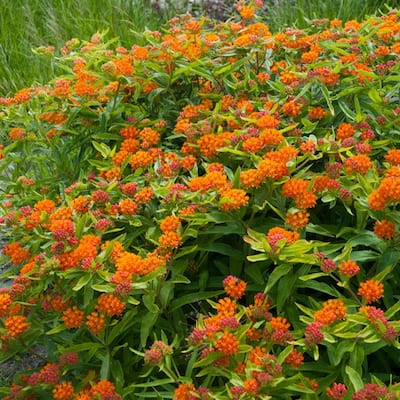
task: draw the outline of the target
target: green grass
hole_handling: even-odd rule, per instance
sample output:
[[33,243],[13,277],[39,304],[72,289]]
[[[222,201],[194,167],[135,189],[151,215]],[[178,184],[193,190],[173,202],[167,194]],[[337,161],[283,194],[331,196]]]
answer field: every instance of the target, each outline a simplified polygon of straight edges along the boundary
[[398,6],[398,0],[264,0],[266,10],[265,17],[272,31],[276,32],[284,27],[292,27],[303,28],[307,27],[312,19],[326,18],[331,19],[339,19],[343,21],[353,20],[351,19],[360,20],[365,16],[374,14],[381,11],[386,12],[390,9]]
[[165,19],[171,16],[174,10],[163,14],[157,13],[149,4],[151,0],[42,0],[38,1],[26,0],[0,0],[0,60],[0,95],[4,95],[36,82],[45,83],[51,75],[53,67],[48,57],[32,54],[32,48],[50,45],[59,48],[68,40],[74,37],[88,41],[94,32],[109,30],[109,37],[120,37],[121,44],[133,43],[131,30],[157,29]]
[[[108,30],[108,38],[119,37],[122,45],[130,46],[134,40],[131,30],[142,31],[146,29],[158,29],[168,18],[185,9],[178,9],[176,0],[167,0],[168,9],[158,13],[151,5],[151,0],[12,0],[0,0],[0,96],[5,96],[34,83],[43,83],[49,80],[54,72],[54,66],[49,57],[33,54],[32,49],[42,46],[50,45],[60,48],[65,42],[73,37],[85,40],[89,40],[93,33]],[[288,26],[303,28],[308,26],[312,18],[338,18],[344,20],[359,19],[380,9],[387,10],[384,6],[394,7],[399,0],[265,0],[265,20],[274,32]],[[220,7],[233,7],[234,0],[227,2],[219,1]]]

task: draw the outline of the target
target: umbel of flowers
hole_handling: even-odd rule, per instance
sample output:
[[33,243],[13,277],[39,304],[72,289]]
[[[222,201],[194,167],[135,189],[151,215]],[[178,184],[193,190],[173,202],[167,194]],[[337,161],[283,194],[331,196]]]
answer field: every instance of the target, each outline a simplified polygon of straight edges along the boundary
[[177,399],[394,399],[399,397],[399,348],[400,171],[399,124],[400,22],[397,10],[362,21],[313,20],[307,30],[289,29],[273,34],[256,14],[263,2],[239,2],[233,19],[219,23],[186,15],[172,19],[162,32],[134,33],[132,48],[118,47],[117,40],[106,41],[101,33],[95,34],[88,43],[74,38],[52,55],[64,73],[44,85],[35,85],[0,100],[0,126],[5,138],[1,147],[2,231],[8,241],[3,250],[4,262],[9,262],[0,291],[1,362],[41,348],[42,366],[17,373],[11,386],[0,389],[6,399],[50,399],[63,400],[166,398]]

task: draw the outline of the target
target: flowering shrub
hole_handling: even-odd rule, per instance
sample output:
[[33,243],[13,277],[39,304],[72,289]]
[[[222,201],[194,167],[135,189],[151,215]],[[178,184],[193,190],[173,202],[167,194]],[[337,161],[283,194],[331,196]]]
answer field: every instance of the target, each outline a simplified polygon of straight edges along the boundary
[[164,33],[147,30],[130,49],[117,47],[97,33],[88,43],[73,38],[54,56],[65,72],[46,85],[23,89],[10,98],[1,98],[1,128],[8,134],[1,150],[2,186],[2,230],[9,240],[2,253],[11,266],[3,275],[13,282],[0,290],[1,361],[41,347],[46,351],[41,369],[20,372],[11,387],[2,389],[6,399],[54,399],[61,400],[161,398],[188,399],[293,399],[395,399],[400,392],[396,370],[399,363],[399,314],[400,202],[399,93],[400,20],[397,10],[359,22],[314,20],[308,30],[289,29],[274,35],[254,14],[262,2],[237,3],[238,19],[218,24],[186,15],[172,19]]

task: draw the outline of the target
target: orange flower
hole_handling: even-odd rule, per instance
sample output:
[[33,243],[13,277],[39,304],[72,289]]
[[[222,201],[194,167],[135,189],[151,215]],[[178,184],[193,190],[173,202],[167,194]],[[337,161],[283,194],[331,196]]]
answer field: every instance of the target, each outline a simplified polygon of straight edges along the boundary
[[139,134],[139,136],[141,140],[141,146],[143,149],[147,149],[157,144],[160,139],[160,135],[159,132],[147,127],[142,130]]
[[121,316],[125,308],[126,304],[120,300],[114,295],[112,293],[106,294],[104,293],[100,295],[98,301],[98,305],[95,307],[101,312],[108,315],[110,317],[117,316]]
[[333,322],[339,319],[344,319],[347,311],[346,307],[341,299],[330,299],[322,304],[323,308],[319,310],[314,313],[314,321],[320,322],[324,325],[328,325]]
[[134,171],[135,170],[141,167],[144,168],[148,167],[151,163],[153,161],[151,156],[148,152],[143,150],[139,150],[129,158],[129,163]]
[[290,323],[284,318],[280,317],[272,317],[270,321],[269,322],[270,326],[275,330],[279,330],[288,331],[290,327]]
[[308,115],[310,120],[319,120],[323,118],[328,114],[322,107],[318,106],[310,109],[309,108]]
[[243,141],[242,146],[243,150],[250,153],[255,153],[259,151],[263,148],[264,144],[262,140],[260,138],[256,137],[251,137]]
[[344,163],[346,168],[346,172],[350,174],[354,172],[359,173],[363,175],[365,175],[367,172],[372,166],[372,162],[370,158],[366,155],[364,154],[359,154],[345,160]]
[[302,107],[301,103],[293,101],[287,101],[282,107],[282,111],[284,115],[292,117],[295,117],[299,115],[302,109]]
[[86,325],[91,332],[95,335],[98,335],[103,329],[105,324],[105,320],[104,315],[97,312],[93,312],[87,316],[86,319]]
[[279,179],[289,174],[289,172],[285,162],[277,161],[267,158],[258,163],[257,169],[259,176],[263,179],[268,178],[275,179]]
[[218,149],[222,148],[222,147],[226,146],[227,142],[225,138],[221,135],[213,134],[205,134],[207,135],[203,135],[197,142],[198,147],[199,146],[201,154],[206,157],[210,158],[215,156],[217,153]]
[[190,400],[195,397],[194,396],[193,394],[195,390],[195,388],[193,384],[185,383],[184,384],[180,384],[174,391],[173,400]]
[[64,381],[59,384],[56,385],[52,391],[54,399],[57,400],[69,400],[73,398],[74,394],[74,389],[72,383],[68,381]]
[[168,232],[176,232],[178,229],[180,225],[180,221],[179,217],[172,215],[166,217],[162,220],[160,224],[160,228],[163,233]]
[[134,195],[135,201],[136,199],[137,204],[145,204],[149,203],[154,196],[154,192],[152,188],[148,187],[149,188],[143,188]]
[[246,393],[251,396],[257,396],[257,395],[259,391],[259,384],[255,378],[248,378],[243,382],[245,393]]
[[240,181],[243,186],[247,189],[254,187],[256,188],[260,186],[263,181],[263,177],[260,174],[258,170],[254,169],[251,169],[243,171],[240,174]]
[[303,354],[296,349],[294,348],[290,354],[285,358],[284,362],[285,364],[289,364],[292,368],[297,368],[301,365],[303,364],[304,358]]
[[78,196],[78,197],[72,200],[71,203],[71,207],[77,212],[82,214],[88,212],[91,202],[91,198],[86,196]]
[[283,135],[282,134],[279,130],[272,128],[267,128],[262,130],[259,136],[259,137],[265,145],[279,145],[284,139]]
[[336,136],[338,140],[342,140],[353,136],[355,132],[355,129],[353,125],[349,123],[345,123],[345,122],[339,125],[336,131]]
[[392,164],[395,164],[400,165],[400,149],[390,149],[385,156],[385,160]]
[[13,128],[9,131],[8,135],[10,139],[11,140],[13,141],[20,140],[25,137],[27,132],[24,129],[20,128]]
[[358,294],[364,299],[367,304],[371,303],[376,301],[383,296],[384,292],[384,287],[382,283],[377,280],[375,280],[371,279],[364,282],[361,282],[358,290]]
[[338,265],[338,269],[340,273],[348,277],[350,277],[354,276],[360,271],[360,267],[354,261],[350,260],[346,260],[342,262]]
[[229,355],[236,354],[238,350],[239,345],[239,341],[235,335],[229,332],[223,332],[219,339],[217,339],[215,343],[215,347],[217,351],[222,353],[225,355]]
[[282,83],[286,85],[288,85],[298,80],[298,78],[296,74],[294,72],[290,71],[282,71],[279,78]]
[[250,350],[248,357],[248,361],[255,365],[262,366],[264,357],[267,353],[267,350],[264,348],[257,346]]
[[124,199],[119,202],[119,208],[122,215],[134,215],[136,212],[137,208],[137,204],[133,200],[129,199]]
[[228,296],[224,298],[219,300],[216,306],[216,307],[219,317],[230,317],[235,315],[237,304],[235,300],[231,300]]
[[289,244],[294,242],[298,240],[300,236],[298,232],[294,232],[288,231],[283,228],[279,227],[274,227],[270,229],[269,230],[267,234],[267,239],[273,249],[275,246],[276,242],[282,239],[286,239],[286,243]]
[[17,265],[22,263],[30,258],[30,255],[28,250],[23,248],[19,242],[14,242],[6,245],[3,249],[3,254],[7,255],[10,259],[13,264]]
[[307,225],[309,220],[310,215],[307,211],[303,210],[301,210],[294,213],[286,213],[286,218],[285,222],[286,224],[291,226],[294,230],[300,229]]
[[45,200],[41,200],[36,203],[35,202],[34,209],[36,210],[45,212],[49,214],[53,212],[55,208],[55,204],[54,201],[47,199],[43,199]]
[[82,326],[84,319],[84,312],[78,309],[77,306],[73,306],[64,311],[62,318],[63,319],[64,323],[68,329],[80,328]]
[[182,238],[180,234],[176,232],[169,231],[164,233],[160,236],[159,241],[160,245],[164,247],[177,248],[181,245],[182,241]]
[[254,18],[255,12],[254,8],[253,6],[249,6],[239,5],[237,8],[238,11],[240,15],[243,19],[250,20]]
[[115,391],[115,385],[111,382],[105,379],[98,381],[95,385],[92,386],[91,391],[95,399],[96,398],[105,398],[102,396],[106,396],[112,395]]
[[246,290],[246,282],[242,280],[231,275],[229,275],[223,280],[223,284],[225,292],[231,297],[236,298],[241,298],[245,292]]
[[221,206],[220,206],[222,210],[226,211],[240,208],[241,207],[247,205],[249,198],[246,193],[246,192],[240,189],[229,189],[221,191],[221,198],[220,202]]
[[11,304],[11,298],[9,293],[0,293],[0,318],[7,316],[9,311],[9,308]]
[[21,315],[17,315],[9,317],[4,321],[4,325],[8,332],[9,336],[16,338],[17,337],[21,335],[27,330],[29,329],[29,325],[27,321],[26,322],[26,317]]
[[380,221],[376,221],[373,229],[375,234],[379,237],[385,239],[390,239],[394,236],[395,232],[395,224],[391,221],[389,221],[385,219],[384,219]]

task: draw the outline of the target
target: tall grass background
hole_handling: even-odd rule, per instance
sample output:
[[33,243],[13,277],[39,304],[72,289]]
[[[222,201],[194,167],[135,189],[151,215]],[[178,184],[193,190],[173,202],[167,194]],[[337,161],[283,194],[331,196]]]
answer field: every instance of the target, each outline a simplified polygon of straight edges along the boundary
[[[191,10],[200,13],[215,13],[217,8],[224,9],[224,15],[233,14],[235,0],[62,0],[0,0],[0,96],[5,96],[34,83],[45,83],[56,73],[52,58],[36,54],[31,50],[41,46],[54,46],[58,49],[68,40],[74,37],[87,41],[94,33],[108,31],[108,38],[119,37],[120,45],[131,46],[135,37],[131,30],[142,31],[146,29],[159,29],[171,16]],[[397,0],[265,0],[263,16],[273,32],[278,31],[287,26],[306,28],[314,18],[338,18],[344,21],[352,19],[360,20],[365,16],[381,11],[385,11],[399,4]]]

